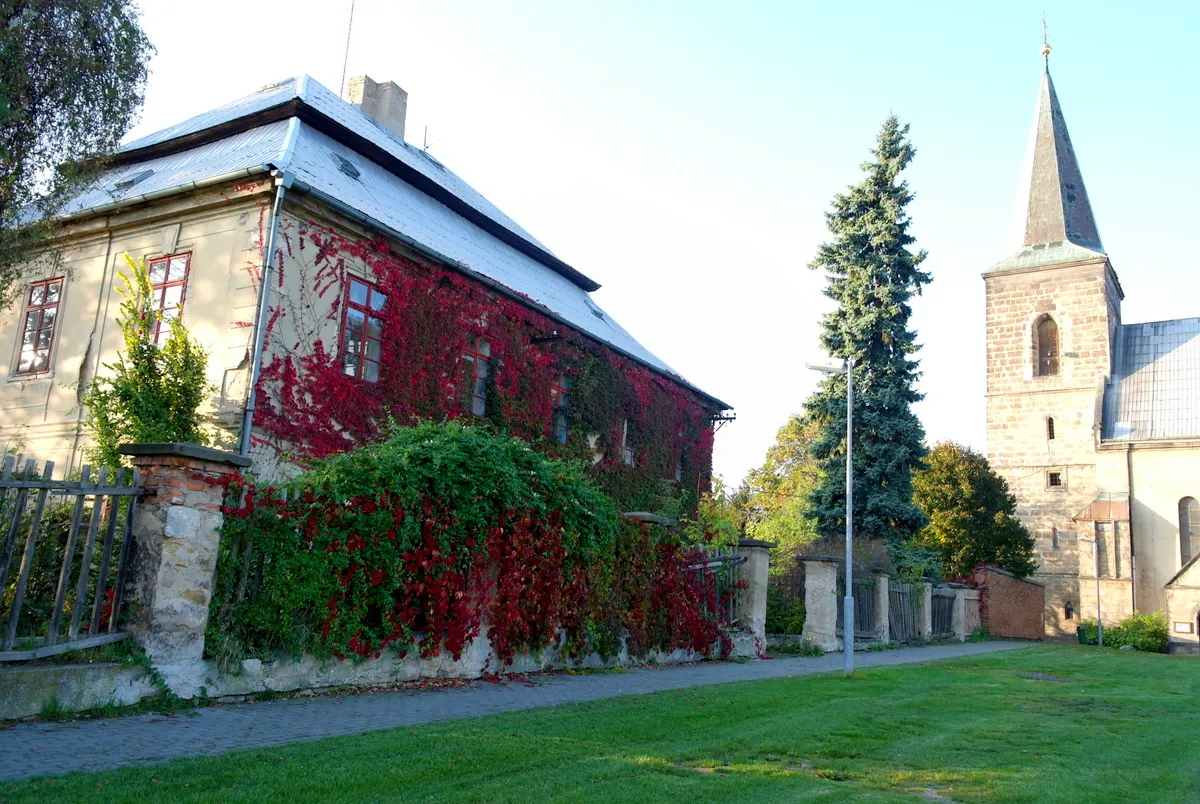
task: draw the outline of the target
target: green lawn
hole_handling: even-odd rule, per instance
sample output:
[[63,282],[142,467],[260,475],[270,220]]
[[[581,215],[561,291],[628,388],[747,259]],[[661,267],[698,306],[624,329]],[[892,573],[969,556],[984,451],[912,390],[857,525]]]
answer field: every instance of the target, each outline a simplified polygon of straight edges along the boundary
[[1200,801],[1200,662],[1194,659],[1081,647],[1049,646],[924,665],[871,669],[848,681],[834,675],[723,685],[517,713],[103,773],[0,784],[0,800],[132,800],[325,802],[330,801],[755,801],[886,801],[1153,802]]

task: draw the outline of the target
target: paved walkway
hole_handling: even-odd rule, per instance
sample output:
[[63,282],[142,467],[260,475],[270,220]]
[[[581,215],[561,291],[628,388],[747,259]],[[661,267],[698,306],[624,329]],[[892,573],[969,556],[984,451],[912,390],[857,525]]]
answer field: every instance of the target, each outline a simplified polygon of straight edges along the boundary
[[[569,675],[557,674],[531,676],[531,684],[475,682],[463,687],[307,698],[209,707],[172,717],[147,715],[66,723],[23,723],[0,731],[0,779],[24,778],[37,775],[112,769],[123,765],[156,763],[187,756],[218,754],[237,749],[256,748],[560,704],[731,682],[796,676],[839,670],[842,665],[841,653],[817,658],[792,657],[744,663],[711,663],[660,668],[635,668],[622,673]],[[1030,646],[1020,642],[984,642],[859,653],[855,656],[857,667],[896,665],[996,652]]]

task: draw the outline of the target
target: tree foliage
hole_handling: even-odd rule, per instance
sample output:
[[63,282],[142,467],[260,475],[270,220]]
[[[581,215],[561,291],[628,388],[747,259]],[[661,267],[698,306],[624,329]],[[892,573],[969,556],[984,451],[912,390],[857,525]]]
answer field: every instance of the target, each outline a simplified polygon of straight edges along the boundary
[[820,470],[809,453],[817,432],[816,424],[794,415],[778,432],[775,442],[768,450],[763,464],[749,472],[738,495],[738,505],[743,510],[747,536],[773,542],[784,548],[778,555],[806,547],[817,538],[814,522],[808,512],[808,498],[820,481]]
[[948,577],[968,576],[975,566],[986,563],[998,566],[1020,577],[1027,577],[1037,569],[1033,554],[1034,540],[1015,516],[1016,501],[1005,480],[995,473],[984,456],[965,446],[951,442],[944,442],[936,445],[926,456],[927,468],[915,472],[913,478],[914,500],[930,520],[921,533],[917,543],[937,552]]
[[[124,348],[115,363],[103,365],[109,374],[97,377],[86,391],[87,423],[92,439],[89,458],[100,465],[115,467],[122,465],[122,457],[116,450],[122,444],[140,442],[178,442],[207,443],[199,410],[211,388],[206,376],[208,354],[189,334],[179,314],[165,321],[154,303],[154,296],[145,264],[125,255],[131,272],[119,274],[126,286],[116,290],[124,296],[118,314],[118,325],[123,336]],[[161,346],[154,344],[154,332],[156,321],[169,328],[169,334]]]
[[[809,268],[827,273],[826,295],[838,305],[822,319],[821,346],[836,358],[855,358],[854,461],[855,490],[853,504],[856,535],[898,544],[918,534],[926,519],[911,498],[911,471],[921,465],[924,432],[910,405],[923,398],[913,387],[919,375],[914,355],[918,348],[915,332],[909,328],[910,301],[931,278],[919,268],[926,254],[909,250],[914,241],[906,208],[914,196],[900,175],[916,153],[906,138],[908,129],[890,115],[878,135],[874,159],[863,164],[865,179],[833,199],[833,209],[826,216],[832,240],[822,245]],[[845,480],[846,376],[828,374],[805,406],[805,420],[818,428],[810,451],[822,471],[822,479],[810,495],[810,511],[820,535],[833,538],[845,531]]]
[[141,106],[147,73],[146,63],[153,50],[140,27],[136,10],[131,0],[0,0],[0,267],[0,299],[15,286],[20,265],[44,247],[49,218],[103,166],[102,156],[113,151]]

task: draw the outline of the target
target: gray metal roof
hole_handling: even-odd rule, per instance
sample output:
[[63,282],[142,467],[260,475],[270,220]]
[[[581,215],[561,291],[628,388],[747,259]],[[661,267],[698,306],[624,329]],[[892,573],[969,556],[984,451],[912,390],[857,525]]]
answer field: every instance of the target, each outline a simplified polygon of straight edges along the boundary
[[[304,189],[360,214],[381,229],[392,232],[462,268],[485,277],[581,331],[718,402],[686,380],[647,349],[597,305],[586,290],[526,252],[505,242],[393,173],[294,116],[164,156],[135,159],[102,175],[93,189],[71,202],[66,212],[76,214],[157,193],[186,189],[197,182],[240,171],[268,167],[282,169]],[[477,210],[534,245],[541,245],[449,170],[379,127],[355,107],[304,75],[125,145],[124,152],[134,152],[194,134],[299,97],[324,115],[353,130],[430,177]],[[340,170],[337,155],[351,162],[359,171],[357,179]],[[117,184],[149,171],[154,172],[129,187]]]
[[1116,335],[1113,377],[1105,391],[1102,438],[1107,441],[1134,441],[1200,438],[1200,318],[1184,319],[1120,326]]
[[459,177],[421,150],[410,145],[384,128],[355,105],[346,101],[306,74],[272,84],[254,93],[170,127],[125,144],[121,151],[134,151],[189,135],[284,104],[294,99],[302,101],[336,122],[384,149],[485,215],[546,252],[552,252]]
[[1104,255],[1104,251],[1082,176],[1048,68],[1043,76],[1030,140],[1019,184],[1017,201],[1022,219],[1017,230],[1023,232],[1015,254],[992,268],[993,272],[1092,258]]

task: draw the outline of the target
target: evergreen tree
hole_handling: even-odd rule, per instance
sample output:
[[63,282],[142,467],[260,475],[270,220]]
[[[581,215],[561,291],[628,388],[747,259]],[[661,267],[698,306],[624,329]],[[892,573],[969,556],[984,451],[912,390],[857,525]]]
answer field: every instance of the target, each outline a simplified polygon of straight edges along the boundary
[[945,573],[950,577],[965,577],[980,563],[994,564],[1022,578],[1032,574],[1037,568],[1033,555],[1034,542],[1026,529],[1015,517],[1016,501],[1005,481],[994,472],[984,456],[964,446],[950,442],[937,444],[927,455],[927,468],[916,472],[913,479],[914,499],[930,520],[918,538],[918,544],[933,550],[939,555]]
[[[905,209],[914,196],[900,175],[916,153],[906,138],[908,131],[893,115],[886,120],[879,134],[873,160],[862,165],[866,178],[833,199],[833,210],[826,215],[832,240],[822,245],[809,268],[827,273],[826,295],[838,304],[822,321],[821,346],[836,358],[854,357],[854,528],[856,537],[887,540],[892,547],[908,541],[924,527],[927,519],[912,499],[911,473],[922,465],[924,431],[910,406],[923,397],[913,389],[918,373],[916,333],[909,328],[910,300],[931,278],[919,269],[926,252],[911,252],[910,220]],[[846,377],[828,374],[806,404],[805,417],[819,428],[811,450],[822,471],[822,480],[809,496],[810,510],[821,536],[836,537],[845,533],[845,480]]]

